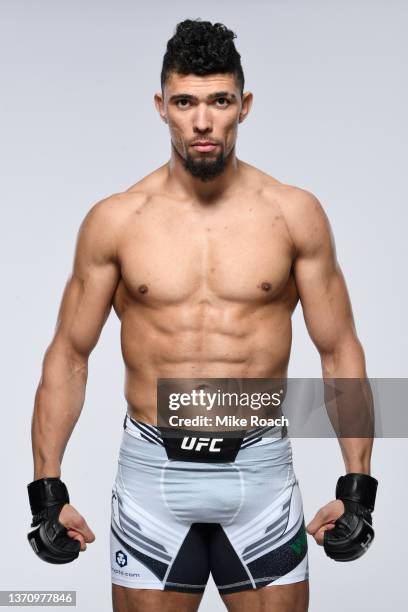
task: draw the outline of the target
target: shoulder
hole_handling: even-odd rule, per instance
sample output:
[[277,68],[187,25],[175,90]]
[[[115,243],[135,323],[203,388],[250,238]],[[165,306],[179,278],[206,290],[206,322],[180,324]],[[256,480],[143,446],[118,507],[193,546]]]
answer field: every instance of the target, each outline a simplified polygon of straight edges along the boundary
[[146,204],[149,199],[149,195],[142,190],[134,190],[114,193],[100,200],[91,206],[85,215],[81,225],[81,230],[98,231],[102,230],[109,233],[115,232],[130,219],[128,218],[141,209]]
[[88,253],[93,259],[103,261],[116,259],[117,252],[121,234],[133,213],[145,205],[146,199],[146,195],[139,193],[118,192],[110,195],[92,205],[85,215],[79,227],[77,242],[77,251],[80,253]]
[[326,213],[320,201],[316,195],[306,189],[288,184],[272,182],[264,186],[263,193],[265,198],[278,209],[285,222],[287,229],[296,249],[303,249],[314,250],[333,241],[329,220]]
[[283,214],[290,216],[296,213],[296,216],[309,217],[324,215],[324,210],[318,198],[311,192],[303,188],[282,182],[272,177],[263,174],[264,178],[262,185],[262,191],[265,198],[279,206]]
[[112,194],[104,198],[93,204],[86,214],[84,221],[99,224],[109,224],[113,223],[115,225],[144,205],[148,199],[148,195],[142,191],[125,191]]
[[160,178],[164,172],[162,166],[123,191],[114,193],[102,199],[94,204],[87,212],[82,222],[80,229],[80,233],[90,234],[93,237],[99,236],[109,240],[118,242],[121,232],[128,226],[129,222],[133,219],[141,212],[143,208],[149,205],[159,190],[160,184]]
[[302,217],[302,221],[319,217],[325,217],[325,213],[321,204],[317,197],[309,191],[300,187],[285,183],[257,168],[241,161],[249,180],[252,184],[256,183],[259,191],[263,199],[271,205],[275,205],[280,209],[281,213],[288,217]]

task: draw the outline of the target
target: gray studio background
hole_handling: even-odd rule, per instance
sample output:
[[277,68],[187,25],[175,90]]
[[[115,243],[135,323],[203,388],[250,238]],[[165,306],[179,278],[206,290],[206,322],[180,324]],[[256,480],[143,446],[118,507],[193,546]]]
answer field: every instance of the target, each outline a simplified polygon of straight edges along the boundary
[[[188,17],[221,21],[238,33],[237,46],[242,55],[247,88],[255,93],[252,115],[240,128],[237,155],[283,181],[308,189],[317,195],[328,213],[336,238],[338,254],[351,293],[358,332],[366,351],[370,377],[407,377],[406,276],[406,199],[407,88],[406,83],[408,6],[404,0],[292,1],[225,2],[68,0],[0,1],[1,82],[1,173],[2,399],[0,453],[1,487],[0,589],[76,589],[79,612],[110,612],[109,527],[110,501],[125,408],[122,389],[124,376],[119,343],[119,323],[113,312],[91,357],[85,408],[67,449],[62,472],[74,504],[84,515],[98,538],[73,565],[58,567],[39,562],[25,541],[30,519],[25,485],[32,479],[30,420],[43,354],[52,336],[62,292],[70,271],[77,230],[88,209],[99,199],[127,187],[168,160],[169,137],[153,106],[165,44],[178,21]],[[334,564],[309,537],[311,612],[378,610],[403,608],[407,598],[405,582],[405,544],[400,536],[408,499],[406,487],[407,440],[376,440],[371,473],[381,481],[375,515],[376,541],[368,555],[351,564]],[[293,440],[294,460],[303,495],[306,520],[333,497],[335,482],[344,469],[336,440]],[[294,338],[290,376],[320,377],[320,359],[305,330],[300,307],[294,315]],[[213,612],[225,609],[211,581],[199,610]]]

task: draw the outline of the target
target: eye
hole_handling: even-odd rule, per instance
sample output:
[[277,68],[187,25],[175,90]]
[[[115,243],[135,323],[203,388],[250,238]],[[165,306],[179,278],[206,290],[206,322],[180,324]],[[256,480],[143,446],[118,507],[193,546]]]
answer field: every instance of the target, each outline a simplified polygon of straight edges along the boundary
[[229,106],[230,103],[228,99],[224,97],[221,97],[216,99],[216,103],[221,107],[225,107]]
[[177,100],[176,104],[178,108],[188,108],[190,101],[187,99],[180,99],[178,100]]

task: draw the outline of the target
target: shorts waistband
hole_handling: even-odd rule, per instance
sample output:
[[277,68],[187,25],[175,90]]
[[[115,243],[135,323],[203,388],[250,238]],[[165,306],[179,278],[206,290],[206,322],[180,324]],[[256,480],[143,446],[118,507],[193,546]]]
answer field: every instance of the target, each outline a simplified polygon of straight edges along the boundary
[[[263,427],[257,427],[237,433],[236,438],[239,438],[241,442],[239,446],[240,450],[253,446],[262,445],[272,443],[287,436],[287,428],[284,426],[267,426]],[[165,447],[165,442],[161,430],[157,426],[140,421],[135,419],[126,412],[123,425],[124,430],[132,436],[146,441],[152,444],[159,445]],[[229,437],[233,437],[233,432],[217,432],[218,436],[226,433]],[[202,430],[201,435],[205,436],[205,432]]]

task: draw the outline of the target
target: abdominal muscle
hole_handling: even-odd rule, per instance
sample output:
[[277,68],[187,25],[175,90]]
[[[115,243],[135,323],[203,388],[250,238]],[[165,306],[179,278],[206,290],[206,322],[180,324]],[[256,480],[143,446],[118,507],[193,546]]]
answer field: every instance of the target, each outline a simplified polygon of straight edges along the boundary
[[121,314],[121,342],[126,371],[125,395],[128,405],[128,413],[135,419],[156,425],[157,379],[165,378],[286,378],[291,344],[291,310],[286,303],[276,302],[264,304],[224,304],[218,306],[210,303],[182,304],[156,307],[144,304],[130,304]]

